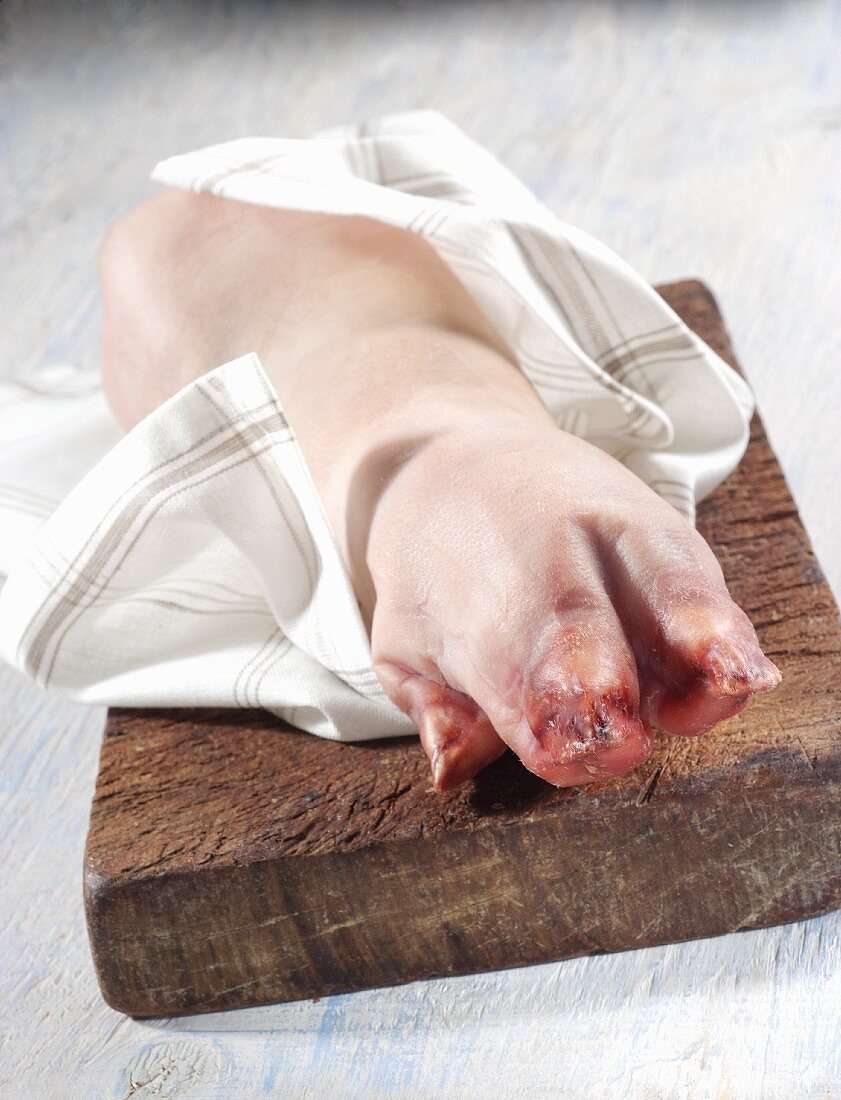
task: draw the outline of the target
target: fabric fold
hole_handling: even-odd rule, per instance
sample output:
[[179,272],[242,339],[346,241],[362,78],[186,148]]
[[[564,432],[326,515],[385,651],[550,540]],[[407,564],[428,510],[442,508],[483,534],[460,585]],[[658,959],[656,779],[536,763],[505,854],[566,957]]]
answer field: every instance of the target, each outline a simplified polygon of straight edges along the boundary
[[274,390],[253,354],[216,369],[174,396],[124,437],[72,492],[42,528],[27,557],[8,580],[1,597],[3,653],[40,684],[88,702],[146,706],[262,706],[320,736],[366,739],[413,731],[407,719],[388,702],[371,668],[370,647],[344,565],[299,447]]

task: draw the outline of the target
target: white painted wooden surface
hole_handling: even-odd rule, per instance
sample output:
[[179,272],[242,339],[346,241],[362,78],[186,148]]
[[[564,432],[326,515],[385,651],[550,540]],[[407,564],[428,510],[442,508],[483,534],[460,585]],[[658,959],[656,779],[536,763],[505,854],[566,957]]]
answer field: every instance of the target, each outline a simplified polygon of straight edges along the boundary
[[[59,360],[95,366],[98,317],[93,261],[97,240],[107,222],[151,191],[145,175],[160,156],[251,132],[303,136],[315,127],[424,104],[443,109],[506,160],[564,217],[604,238],[654,281],[698,273],[717,288],[769,427],[836,593],[841,592],[841,516],[834,487],[841,462],[838,420],[841,409],[841,217],[841,3],[492,3],[172,4],[50,5],[8,0],[0,8],[1,371],[22,373]],[[80,865],[103,715],[43,695],[7,670],[0,670],[0,846],[0,1095],[43,1097],[589,1097],[788,1098],[841,1096],[841,917],[832,916],[795,926],[664,948],[226,1015],[142,1025],[122,1018],[101,1004],[90,965],[81,910]]]

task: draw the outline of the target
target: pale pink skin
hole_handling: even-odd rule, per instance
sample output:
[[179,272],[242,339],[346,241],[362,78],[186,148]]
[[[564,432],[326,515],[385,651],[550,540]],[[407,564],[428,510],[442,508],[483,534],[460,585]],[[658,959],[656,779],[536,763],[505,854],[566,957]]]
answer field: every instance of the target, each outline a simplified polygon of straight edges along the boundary
[[654,726],[679,736],[697,736],[744,708],[752,694],[777,685],[780,672],[762,653],[748,618],[731,600],[715,557],[701,536],[633,474],[593,446],[558,430],[503,342],[430,246],[415,235],[368,220],[268,210],[205,196],[166,191],[109,228],[100,256],[104,312],[102,361],[106,394],[120,422],[128,429],[190,380],[249,351],[257,351],[290,417],[345,559],[371,641],[375,670],[388,696],[417,724],[437,791],[458,787],[510,746],[527,768],[560,787],[627,772],[647,758]]

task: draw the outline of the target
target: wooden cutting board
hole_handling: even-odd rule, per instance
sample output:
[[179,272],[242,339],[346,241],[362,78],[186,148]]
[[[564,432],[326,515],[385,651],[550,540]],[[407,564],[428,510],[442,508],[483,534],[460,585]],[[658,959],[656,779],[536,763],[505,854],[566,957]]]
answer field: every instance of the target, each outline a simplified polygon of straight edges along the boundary
[[[700,509],[699,526],[719,557],[734,597],[750,614],[766,651],[784,672],[782,686],[700,740],[659,739],[650,761],[629,776],[581,789],[557,790],[525,771],[509,752],[458,793],[434,794],[426,760],[416,738],[351,745],[316,739],[258,711],[113,710],[109,712],[85,858],[85,901],[93,957],[104,997],[114,1008],[139,1017],[218,1010],[664,943],[786,922],[841,907],[841,639],[838,610],[805,533],[784,478],[756,416],[744,463]],[[732,349],[714,300],[701,283],[689,281],[659,288],[664,298],[731,364]]]

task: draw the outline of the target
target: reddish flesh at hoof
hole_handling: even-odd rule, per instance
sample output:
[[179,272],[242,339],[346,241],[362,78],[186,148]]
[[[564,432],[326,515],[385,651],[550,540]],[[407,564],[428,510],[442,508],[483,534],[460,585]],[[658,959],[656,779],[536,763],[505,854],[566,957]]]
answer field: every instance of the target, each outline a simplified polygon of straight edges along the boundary
[[[688,641],[690,633],[683,634],[683,645],[671,647],[673,657],[670,668],[661,660],[648,677],[642,709],[649,723],[677,736],[699,736],[720,722],[734,716],[746,706],[752,695],[774,688],[782,680],[779,670],[761,651],[748,620],[727,616],[722,622],[719,634],[710,643],[709,634],[698,641]],[[709,614],[708,630],[714,630],[715,612]]]
[[[678,607],[668,619],[657,622],[659,635],[655,640],[649,627],[650,649],[637,642],[644,663],[642,702],[633,655],[604,612],[560,616],[537,664],[522,682],[522,716],[515,731],[506,733],[506,741],[529,770],[557,786],[574,786],[625,773],[642,763],[650,754],[652,725],[681,736],[696,736],[741,711],[754,693],[774,687],[781,679],[777,668],[761,653],[750,623],[736,607],[704,605]],[[393,700],[414,720],[430,763],[435,790],[451,790],[470,779],[506,749],[484,711],[467,695],[420,675],[392,666],[386,677]]]
[[472,778],[483,768],[501,755],[507,748],[487,718],[471,700],[462,697],[463,701],[449,700],[429,703],[421,710],[416,720],[419,729],[421,742],[430,762],[435,790],[441,792],[453,789]]
[[526,767],[557,786],[572,786],[627,772],[642,763],[650,753],[652,741],[650,733],[628,698],[617,695],[596,697],[590,695],[552,692],[537,698],[533,697],[525,707],[520,729],[523,751],[517,750]]
[[665,537],[655,558],[646,532],[636,531],[612,542],[601,540],[608,586],[621,617],[634,628],[631,636],[642,688],[641,712],[646,722],[676,736],[697,736],[742,710],[753,694],[770,689],[780,682],[780,672],[762,651],[750,620],[730,597],[711,551],[694,532]]
[[522,681],[522,717],[512,745],[526,767],[555,785],[566,787],[629,771],[648,757],[652,744],[650,732],[639,713],[639,687],[634,659],[612,607],[592,605],[568,609],[558,607],[555,621],[541,647],[541,656]]
[[474,701],[464,694],[399,666],[386,662],[377,664],[377,673],[392,701],[412,719],[419,731],[421,743],[429,760],[435,790],[441,792],[453,789],[472,778],[483,768],[501,755],[507,748],[487,717]]

